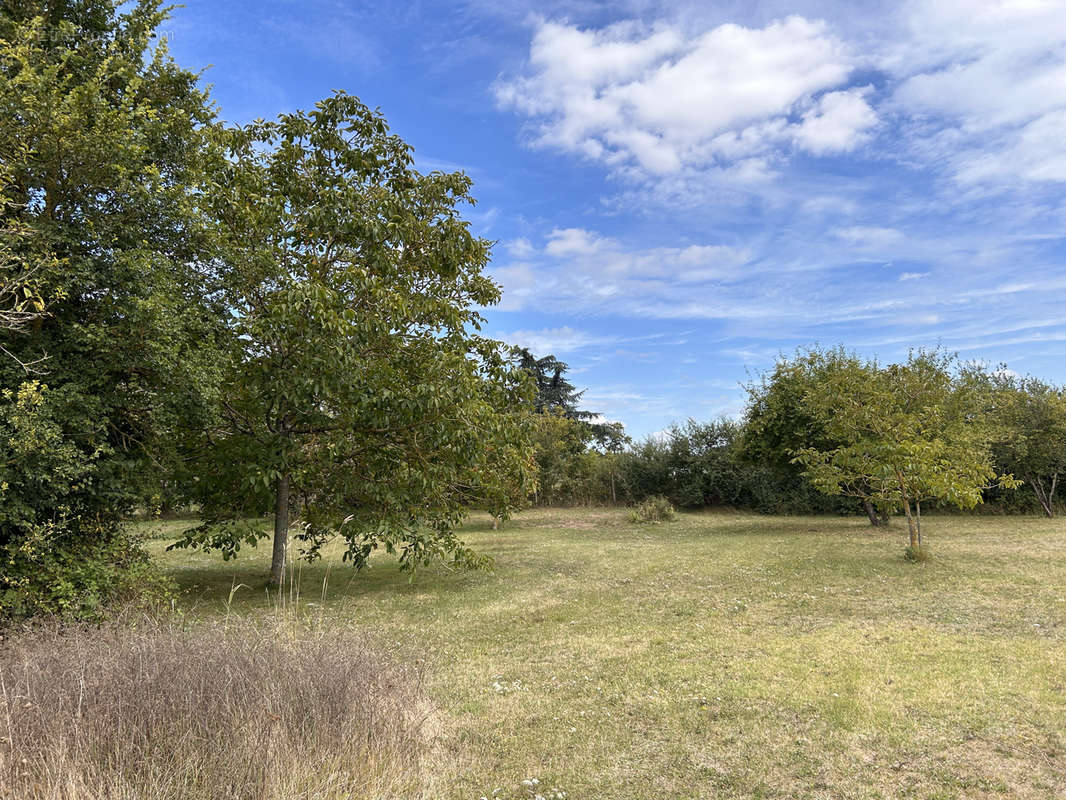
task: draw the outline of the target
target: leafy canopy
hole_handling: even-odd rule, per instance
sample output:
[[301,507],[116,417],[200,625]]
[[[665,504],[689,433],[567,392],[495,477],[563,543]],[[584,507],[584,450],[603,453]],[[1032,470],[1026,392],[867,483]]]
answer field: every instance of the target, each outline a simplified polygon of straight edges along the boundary
[[25,598],[35,591],[43,607],[73,607],[109,590],[114,581],[109,569],[81,570],[78,584],[61,595],[51,589],[70,582],[56,571],[62,561],[86,563],[118,536],[118,520],[173,463],[175,434],[187,421],[205,417],[215,374],[211,347],[219,313],[211,304],[212,276],[202,268],[211,254],[200,207],[203,141],[214,114],[196,74],[179,68],[153,34],[166,15],[152,0],[125,4],[27,1],[5,4],[0,12],[0,371],[0,425],[7,435],[0,441],[0,548],[6,564],[0,585]]
[[920,546],[916,503],[932,499],[966,509],[982,503],[982,491],[991,485],[1012,486],[1018,483],[1009,475],[998,475],[993,465],[990,448],[992,430],[978,398],[965,381],[957,380],[954,357],[938,352],[911,352],[906,363],[882,366],[875,361],[862,361],[856,357],[838,358],[823,373],[820,382],[808,388],[804,396],[807,407],[824,428],[830,445],[821,447],[811,446],[797,450],[795,457],[814,486],[824,492],[868,498],[879,505],[900,508],[906,515],[911,528],[912,546]]
[[[224,359],[224,386],[217,423],[204,430],[199,487],[208,523],[180,544],[222,550],[227,556],[262,534],[238,524],[239,518],[276,507],[279,520],[291,510],[298,515],[307,553],[313,556],[328,537],[339,533],[347,542],[345,557],[360,567],[376,547],[398,552],[406,568],[445,555],[467,562],[474,557],[453,534],[472,497],[488,497],[499,507],[528,479],[527,424],[515,411],[529,402],[524,374],[513,367],[499,344],[478,334],[482,320],[476,309],[497,302],[500,290],[484,273],[490,243],[473,235],[459,210],[471,201],[469,178],[461,173],[415,172],[409,146],[389,132],[384,118],[352,96],[337,92],[308,112],[297,112],[222,133],[216,173],[208,195],[219,229],[230,344]],[[284,524],[275,530],[275,555],[286,534]]]

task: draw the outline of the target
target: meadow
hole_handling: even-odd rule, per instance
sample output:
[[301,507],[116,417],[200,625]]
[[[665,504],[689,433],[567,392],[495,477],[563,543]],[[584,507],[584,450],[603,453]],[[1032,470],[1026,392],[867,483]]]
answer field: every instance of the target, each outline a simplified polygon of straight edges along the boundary
[[493,531],[488,516],[475,516],[463,531],[467,542],[496,561],[491,573],[424,568],[411,579],[387,555],[375,556],[370,569],[354,574],[331,549],[317,565],[296,565],[280,598],[265,589],[270,547],[242,551],[237,560],[164,548],[183,522],[140,523],[154,555],[181,587],[180,609],[187,620],[259,621],[284,611],[315,631],[366,633],[390,654],[422,667],[431,710],[424,726],[425,750],[416,795],[453,798],[845,798],[1049,798],[1066,796],[1066,524],[1049,519],[953,516],[927,518],[931,561],[916,565],[903,560],[904,524],[874,530],[859,518],[765,516],[712,512],[688,514],[658,525],[632,525],[621,510],[533,509]]

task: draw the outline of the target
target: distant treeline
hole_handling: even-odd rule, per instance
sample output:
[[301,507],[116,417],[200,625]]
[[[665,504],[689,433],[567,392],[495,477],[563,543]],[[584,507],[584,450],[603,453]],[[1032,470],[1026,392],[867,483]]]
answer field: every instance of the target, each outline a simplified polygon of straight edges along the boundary
[[[799,467],[787,468],[758,463],[744,448],[744,422],[722,418],[704,422],[692,420],[672,426],[664,433],[632,443],[623,453],[603,453],[591,449],[558,465],[557,458],[541,456],[541,488],[535,501],[540,505],[632,505],[657,494],[665,497],[680,509],[729,508],[767,514],[820,514],[865,515],[863,505],[855,498],[827,495],[815,489]],[[1043,511],[1032,486],[1024,484],[1012,490],[992,487],[983,491],[984,502],[968,513],[995,514],[1039,514]],[[927,508],[958,513],[956,508],[938,505],[934,500]],[[1056,511],[1063,509],[1060,501],[1054,501]]]
[[[748,403],[741,419],[690,420],[634,444],[618,426],[591,422],[598,417],[575,408],[580,395],[565,380],[566,365],[553,358],[525,359],[522,365],[538,379],[540,423],[537,445],[538,491],[533,502],[546,505],[633,504],[661,495],[680,508],[727,507],[771,514],[839,513],[868,515],[874,524],[913,503],[915,512],[962,508],[981,513],[1043,513],[1051,517],[1060,506],[1056,493],[1059,476],[1066,467],[1066,394],[1061,387],[1007,370],[960,362],[942,351],[912,353],[905,363],[883,365],[838,348],[800,351],[747,387]],[[538,374],[537,365],[550,365],[549,374]]]

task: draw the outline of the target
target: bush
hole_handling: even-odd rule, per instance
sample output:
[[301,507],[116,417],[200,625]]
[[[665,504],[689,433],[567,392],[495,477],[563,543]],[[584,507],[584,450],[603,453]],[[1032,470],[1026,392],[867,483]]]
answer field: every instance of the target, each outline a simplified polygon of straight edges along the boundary
[[123,529],[112,529],[79,540],[68,526],[61,522],[35,526],[18,539],[0,546],[0,558],[6,567],[0,577],[0,619],[18,618],[41,614],[95,620],[104,618],[112,607],[151,606],[167,598],[172,588],[171,583],[150,561],[140,542]]
[[861,507],[853,499],[830,497],[819,492],[791,465],[781,467],[746,458],[740,443],[742,431],[737,422],[721,418],[704,424],[693,421],[670,427],[667,437],[646,439],[618,457],[617,480],[620,495],[632,502],[656,495],[663,495],[680,508],[731,507],[772,514],[818,513],[857,513]]
[[399,795],[413,778],[422,745],[421,727],[426,713],[419,672],[390,662],[359,637],[349,634],[282,633],[209,627],[183,631],[172,625],[26,632],[0,645],[0,797],[4,800],[79,800],[90,797],[105,800],[253,800],[378,797]]
[[82,441],[64,430],[63,394],[35,381],[28,381],[15,390],[0,390],[0,611],[0,619],[41,614],[97,619],[110,604],[126,605],[137,595],[151,601],[164,586],[139,544],[121,526],[117,510],[125,504],[122,477],[100,456],[106,449],[103,445],[86,454]]
[[675,517],[675,509],[668,499],[661,496],[652,496],[631,509],[629,513],[629,521],[636,523],[658,523],[671,520]]
[[931,553],[927,547],[909,546],[905,548],[904,555],[905,559],[913,563],[922,563],[926,561],[931,557]]

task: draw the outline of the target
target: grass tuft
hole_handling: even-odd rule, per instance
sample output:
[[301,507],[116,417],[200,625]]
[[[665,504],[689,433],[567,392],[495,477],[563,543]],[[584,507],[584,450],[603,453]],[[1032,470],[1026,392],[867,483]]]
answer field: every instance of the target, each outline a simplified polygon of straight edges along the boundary
[[932,557],[928,547],[912,546],[908,545],[904,551],[904,559],[913,563],[923,563],[927,561]]

